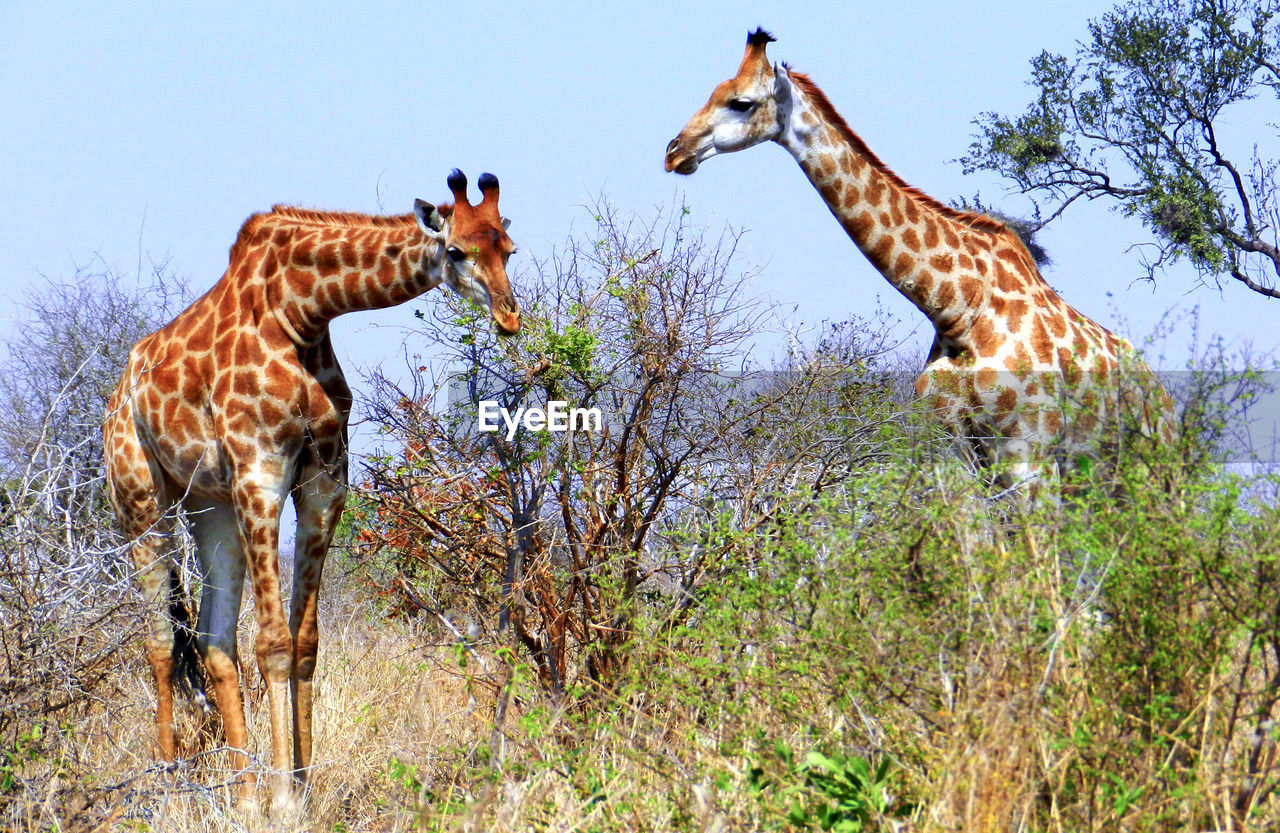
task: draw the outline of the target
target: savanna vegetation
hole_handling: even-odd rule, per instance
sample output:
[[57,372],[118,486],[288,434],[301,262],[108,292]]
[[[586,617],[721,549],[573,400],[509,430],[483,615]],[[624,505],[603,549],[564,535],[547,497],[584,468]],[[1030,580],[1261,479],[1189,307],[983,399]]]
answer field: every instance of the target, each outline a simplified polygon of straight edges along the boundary
[[[749,293],[734,234],[697,227],[683,208],[645,219],[598,204],[593,227],[524,272],[526,334],[500,341],[477,309],[445,293],[416,304],[405,371],[367,378],[361,411],[378,432],[378,450],[359,471],[324,593],[314,784],[297,830],[1262,830],[1279,820],[1276,707],[1280,694],[1280,531],[1273,480],[1230,473],[1218,442],[1260,381],[1211,350],[1180,395],[1181,438],[1176,446],[1120,445],[1121,466],[1082,466],[1059,502],[998,499],[911,405],[911,373],[897,366],[877,320],[845,322],[792,346],[767,374],[742,365],[746,347],[774,313]],[[23,405],[3,435],[4,495],[0,528],[0,825],[13,830],[239,830],[216,718],[191,706],[181,717],[185,756],[171,768],[155,763],[152,705],[136,592],[102,492],[95,426],[128,344],[171,313],[182,284],[160,269],[142,293],[114,276],[87,273],[30,300],[21,350],[11,343],[1,396]],[[598,432],[476,431],[477,402],[492,399],[510,408],[560,399],[602,411]],[[266,749],[267,722],[256,674],[248,674],[255,750]]]

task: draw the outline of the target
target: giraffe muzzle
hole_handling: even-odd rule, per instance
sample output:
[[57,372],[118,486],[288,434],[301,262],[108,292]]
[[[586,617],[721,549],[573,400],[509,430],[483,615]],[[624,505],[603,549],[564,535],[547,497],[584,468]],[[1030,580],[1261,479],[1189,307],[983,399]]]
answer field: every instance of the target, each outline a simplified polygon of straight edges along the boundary
[[519,333],[521,326],[521,319],[519,307],[513,299],[500,298],[491,305],[491,317],[499,334],[505,336],[511,336]]
[[676,137],[667,145],[664,168],[668,172],[673,172],[683,175],[692,174],[698,168],[698,162],[696,154],[690,154],[681,158],[682,147],[680,138]]
[[503,336],[513,336],[519,333],[521,328],[521,322],[519,312],[500,318],[494,318],[496,328],[499,334]]

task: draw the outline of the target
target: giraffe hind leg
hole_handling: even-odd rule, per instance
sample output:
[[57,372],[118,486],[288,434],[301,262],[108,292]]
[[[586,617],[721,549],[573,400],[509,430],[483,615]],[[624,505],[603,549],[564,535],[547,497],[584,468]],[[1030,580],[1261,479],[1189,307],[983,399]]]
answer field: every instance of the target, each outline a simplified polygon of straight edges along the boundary
[[173,517],[167,514],[157,517],[139,531],[135,529],[131,552],[146,611],[146,656],[152,671],[156,694],[156,717],[159,747],[163,758],[171,762],[182,752],[177,737],[177,722],[175,714],[175,696],[193,701],[202,712],[208,712],[203,664],[195,650],[196,638],[180,571],[171,558]]
[[212,710],[206,694],[204,663],[196,650],[197,636],[191,617],[188,595],[182,581],[181,572],[172,557],[173,517],[168,513],[159,516],[159,507],[153,504],[157,514],[144,513],[150,523],[137,533],[131,549],[136,572],[146,605],[148,622],[146,642],[147,659],[152,669],[156,689],[158,740],[164,760],[174,760],[180,751],[176,733],[175,695],[191,701],[204,713]]
[[172,505],[164,497],[164,484],[146,456],[129,421],[116,412],[114,421],[109,422],[104,436],[107,446],[117,453],[107,456],[107,480],[109,495],[127,540],[137,582],[143,596],[146,626],[145,647],[155,686],[157,738],[162,758],[170,762],[177,757],[174,714],[175,669],[182,666],[178,661],[180,639],[171,615],[174,610],[173,592],[181,586],[169,557],[173,526]]
[[233,749],[233,767],[242,774],[240,800],[245,806],[250,802],[256,786],[256,774],[251,770],[248,755],[248,734],[245,715],[237,632],[245,574],[245,561],[235,509],[228,502],[189,497],[184,503],[195,540],[203,584],[197,627],[194,633],[197,649],[214,691],[226,744]]
[[137,576],[147,611],[147,635],[145,641],[147,660],[152,670],[156,693],[156,721],[159,747],[164,760],[171,761],[177,757],[173,705],[175,636],[165,608],[163,594],[168,589],[169,569],[162,551],[167,534],[151,529],[137,538],[131,548]]

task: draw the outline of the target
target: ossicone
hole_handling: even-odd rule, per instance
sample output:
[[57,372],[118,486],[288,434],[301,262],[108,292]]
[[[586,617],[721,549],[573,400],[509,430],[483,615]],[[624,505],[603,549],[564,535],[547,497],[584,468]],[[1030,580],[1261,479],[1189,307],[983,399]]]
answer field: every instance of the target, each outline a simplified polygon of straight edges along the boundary
[[479,205],[489,207],[496,214],[496,208],[499,195],[499,187],[497,177],[490,173],[482,173],[478,181],[478,185],[482,193],[482,201]]
[[455,197],[465,200],[466,189],[468,184],[467,176],[458,168],[454,168],[447,177],[446,182],[448,188],[454,193]]
[[749,33],[747,41],[747,45],[753,47],[763,47],[769,43],[776,42],[776,39],[767,31],[760,26],[753,32]]

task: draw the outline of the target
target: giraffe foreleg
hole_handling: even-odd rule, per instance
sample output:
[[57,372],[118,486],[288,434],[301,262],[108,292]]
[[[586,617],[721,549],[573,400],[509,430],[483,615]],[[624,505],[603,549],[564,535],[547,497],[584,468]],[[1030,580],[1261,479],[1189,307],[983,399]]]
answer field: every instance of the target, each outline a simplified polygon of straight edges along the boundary
[[290,684],[294,663],[293,642],[284,613],[281,593],[278,548],[280,510],[290,477],[290,466],[277,457],[269,457],[236,472],[233,496],[241,544],[253,593],[258,627],[254,645],[258,668],[266,684],[271,731],[272,767],[274,771],[272,812],[277,819],[293,807],[292,778],[290,772]]
[[293,494],[297,517],[294,583],[290,622],[296,652],[292,688],[294,708],[294,757],[295,775],[304,783],[308,778],[312,755],[312,718],[313,684],[319,640],[317,602],[325,558],[346,499],[345,467],[333,472],[318,466],[309,466],[301,472]]

